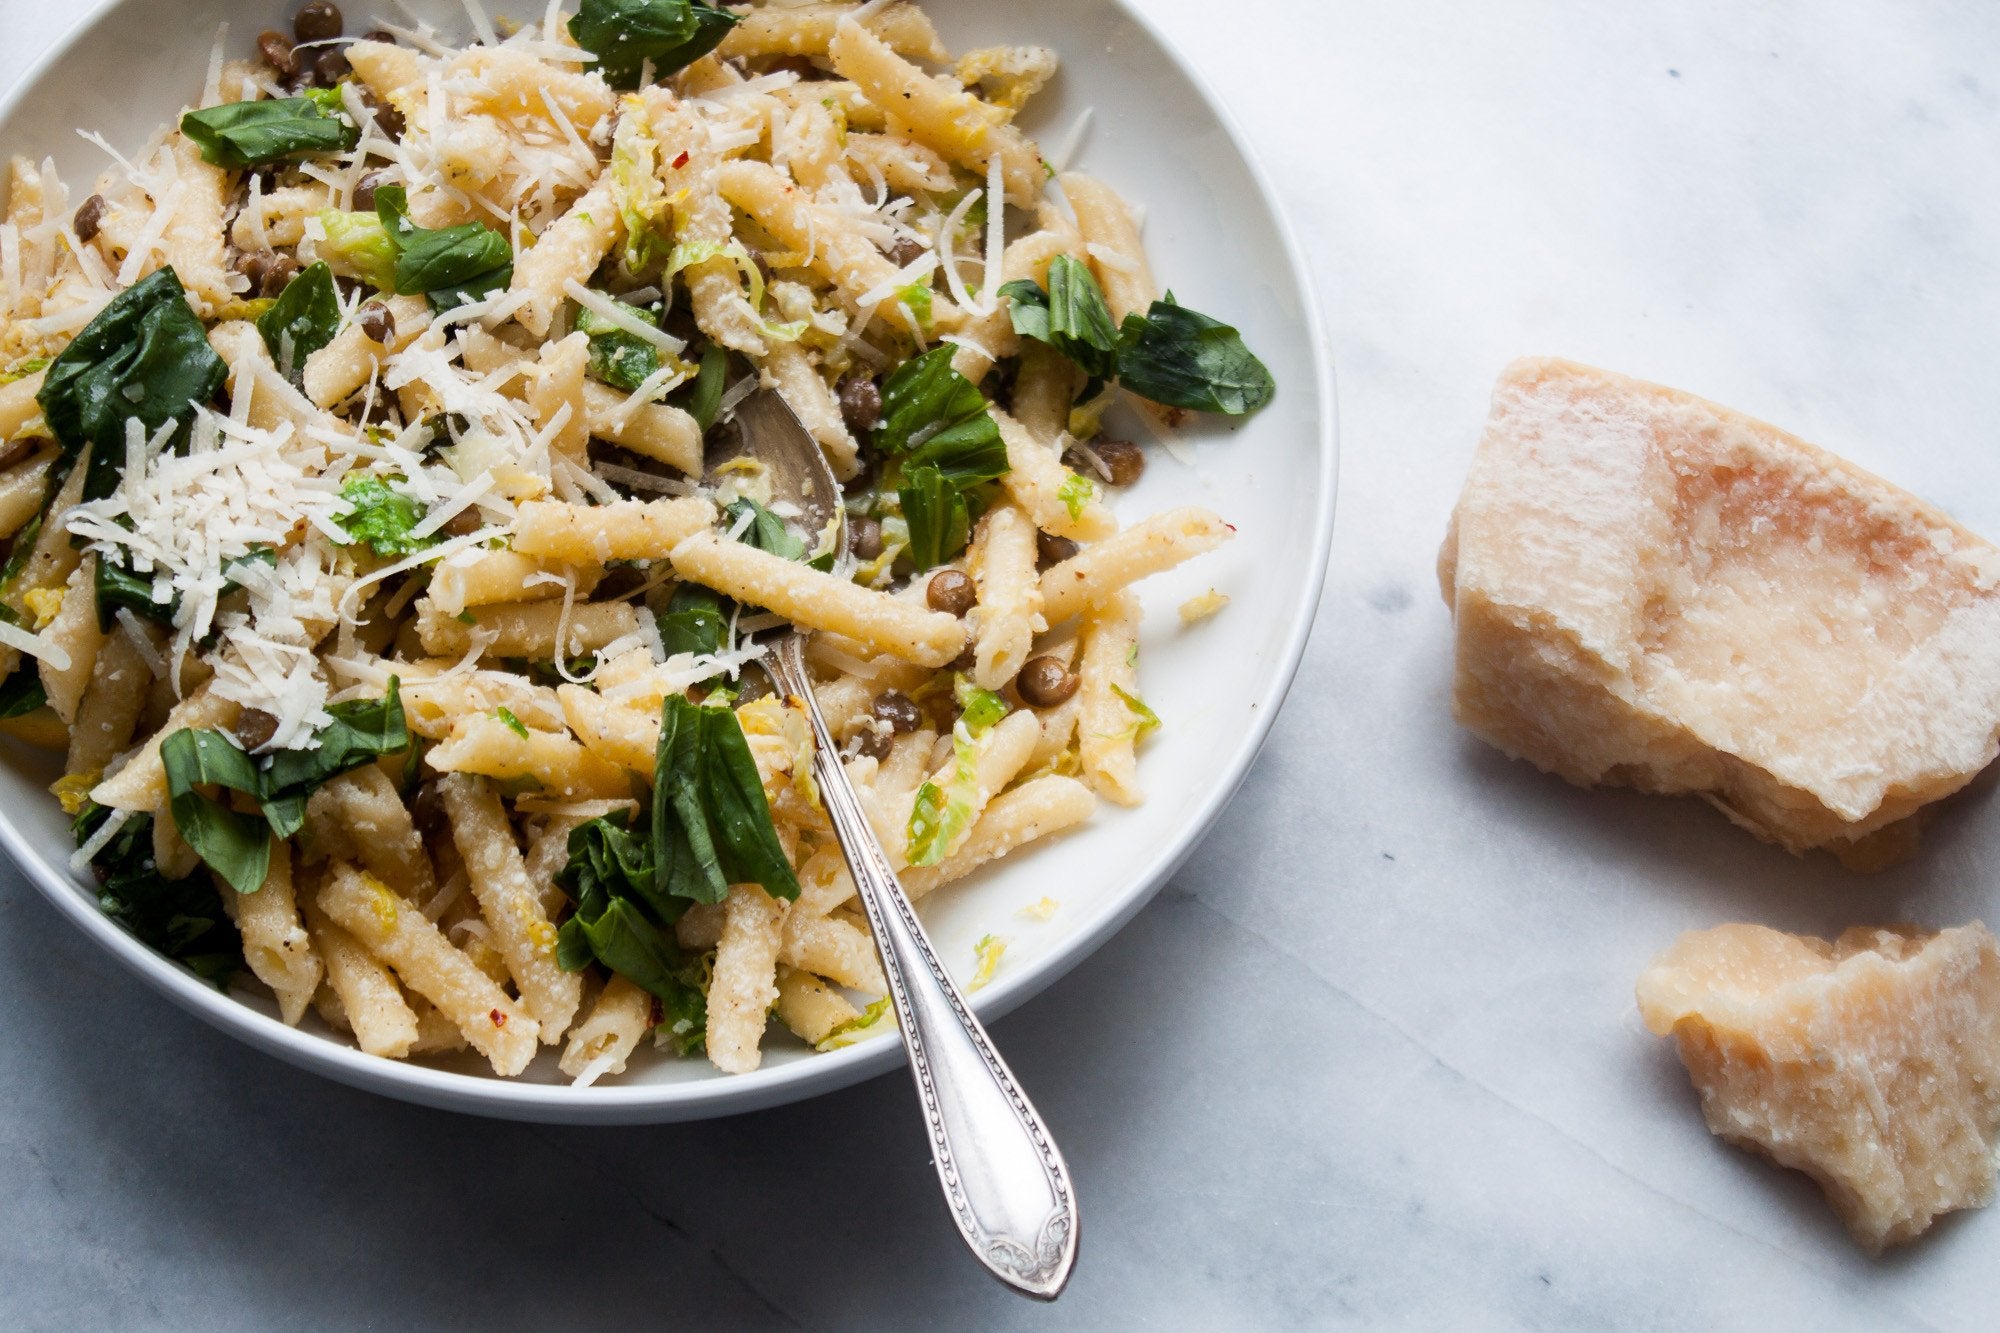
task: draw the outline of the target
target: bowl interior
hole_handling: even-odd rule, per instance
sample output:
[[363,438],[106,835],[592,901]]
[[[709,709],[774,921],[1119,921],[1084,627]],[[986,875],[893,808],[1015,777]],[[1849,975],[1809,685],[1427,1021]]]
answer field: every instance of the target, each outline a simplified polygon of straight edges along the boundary
[[[941,954],[962,977],[971,971],[976,943],[990,932],[1010,941],[995,981],[976,998],[989,1018],[1027,997],[1095,947],[1145,901],[1221,808],[1253,756],[1295,668],[1320,585],[1331,518],[1334,460],[1330,382],[1303,275],[1268,193],[1198,83],[1148,29],[1118,3],[1030,0],[999,6],[967,0],[930,0],[926,5],[953,51],[1003,42],[1049,45],[1064,58],[1063,72],[1023,121],[1053,155],[1082,116],[1089,118],[1071,165],[1100,176],[1142,207],[1154,272],[1184,303],[1235,324],[1278,379],[1277,402],[1244,424],[1204,421],[1186,432],[1182,461],[1154,449],[1144,479],[1118,503],[1125,520],[1183,504],[1210,506],[1238,529],[1224,550],[1143,585],[1142,691],[1166,724],[1145,746],[1140,773],[1150,799],[1132,811],[1106,806],[1087,827],[927,900],[923,913]],[[490,1114],[577,1120],[671,1119],[743,1109],[824,1091],[885,1068],[901,1054],[892,1039],[821,1057],[774,1031],[760,1072],[725,1079],[704,1062],[638,1059],[624,1078],[586,1090],[561,1087],[549,1055],[520,1080],[495,1080],[477,1060],[408,1065],[364,1057],[324,1030],[282,1028],[272,1006],[246,994],[226,998],[146,950],[101,916],[65,861],[74,844],[46,785],[58,772],[45,758],[13,746],[0,769],[0,839],[65,913],[179,1003],[284,1058],[393,1095]],[[188,0],[167,6],[128,0],[108,9],[49,59],[0,113],[0,141],[13,153],[53,157],[79,200],[108,159],[76,131],[94,129],[122,153],[136,148],[199,93],[219,24],[228,23],[227,54],[244,55],[262,28],[286,28],[292,6],[260,0]],[[1191,596],[1215,588],[1232,600],[1215,618],[1184,629],[1176,611]],[[453,34],[467,23],[461,5],[421,1],[408,7]],[[1021,914],[1045,897],[1059,904],[1047,921]],[[360,30],[369,10],[349,4],[350,30]]]

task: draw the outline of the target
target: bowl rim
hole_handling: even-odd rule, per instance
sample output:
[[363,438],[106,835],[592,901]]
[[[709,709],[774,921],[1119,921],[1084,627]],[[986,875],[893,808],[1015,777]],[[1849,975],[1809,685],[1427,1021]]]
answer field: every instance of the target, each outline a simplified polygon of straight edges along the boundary
[[[736,1114],[836,1091],[906,1063],[902,1042],[873,1041],[748,1073],[661,1084],[573,1085],[526,1083],[376,1057],[296,1028],[215,988],[135,939],[98,908],[68,875],[66,858],[50,859],[0,807],[0,846],[53,906],[114,958],[174,1003],[211,1025],[285,1062],[353,1087],[410,1102],[492,1118],[581,1124],[659,1123]],[[1339,418],[1336,378],[1319,299],[1299,237],[1266,169],[1242,127],[1199,66],[1132,0],[1098,0],[1145,33],[1185,78],[1228,138],[1277,234],[1307,335],[1318,404],[1318,479],[1309,565],[1274,674],[1253,711],[1252,723],[1219,769],[1219,777],[1174,837],[1158,847],[1126,893],[1046,953],[968,998],[976,1014],[989,1024],[1046,988],[1099,949],[1153,898],[1192,853],[1237,793],[1264,744],[1296,676],[1322,600],[1335,517],[1339,467]],[[85,36],[134,1],[111,0],[82,14],[0,97],[0,121],[14,115],[34,87],[65,61]]]

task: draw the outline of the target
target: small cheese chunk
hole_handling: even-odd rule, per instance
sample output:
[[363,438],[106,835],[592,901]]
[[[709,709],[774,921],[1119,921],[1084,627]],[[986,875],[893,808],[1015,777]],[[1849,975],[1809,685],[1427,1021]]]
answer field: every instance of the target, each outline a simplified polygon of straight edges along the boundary
[[1520,360],[1505,372],[1438,566],[1457,629],[1453,711],[1461,723],[1497,747],[1582,785],[1608,783],[1703,796],[1739,824],[1796,852],[1823,846],[1859,861],[1914,844],[1906,827],[1857,844],[1965,784],[1995,756],[2000,727],[2000,551],[1913,496],[1777,429],[1685,394],[1559,360]]
[[1994,1192],[1994,1151],[2000,1140],[2000,950],[1984,926],[1977,923],[1931,935],[1901,929],[1854,928],[1832,943],[1752,925],[1730,925],[1686,935],[1647,969],[1636,987],[1641,1015],[1652,1032],[1675,1037],[1713,1133],[1816,1178],[1861,1245],[1873,1253],[1917,1237],[1942,1213],[1987,1204]]

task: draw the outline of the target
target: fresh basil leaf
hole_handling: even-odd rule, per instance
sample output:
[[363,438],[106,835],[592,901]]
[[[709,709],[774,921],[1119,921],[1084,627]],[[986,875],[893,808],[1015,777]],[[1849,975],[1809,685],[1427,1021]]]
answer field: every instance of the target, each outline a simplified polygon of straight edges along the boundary
[[162,268],[112,299],[50,364],[37,398],[45,420],[70,457],[89,444],[114,477],[124,466],[126,421],[137,419],[149,435],[168,422],[190,418],[194,407],[208,401],[222,387],[228,369],[209,343],[201,321],[194,314],[172,266]]
[[44,499],[42,509],[15,536],[4,566],[0,566],[0,594],[10,590],[24,572],[36,546],[47,515],[49,504],[59,486],[51,486]]
[[684,653],[710,657],[720,652],[727,629],[728,618],[721,597],[711,590],[692,584],[681,584],[674,592],[665,611],[655,617],[664,649],[668,656]]
[[1100,285],[1085,264],[1068,255],[1059,255],[1049,264],[1047,294],[1030,281],[1020,280],[1002,286],[1001,293],[1010,298],[1010,317],[1016,333],[1046,343],[1080,366],[1093,378],[1105,378],[1113,373],[1118,334]]
[[658,998],[668,1014],[694,1018],[697,1029],[706,1013],[697,971],[686,962],[669,928],[686,908],[686,900],[663,898],[656,893],[650,837],[628,829],[626,816],[619,814],[589,821],[570,833],[568,861],[555,880],[576,906],[557,936],[557,962],[564,970],[577,971],[596,960]]
[[38,666],[33,660],[25,660],[0,683],[0,719],[14,718],[26,715],[45,705],[47,701]]
[[268,874],[272,833],[263,819],[236,811],[200,792],[201,785],[216,785],[259,797],[264,785],[253,760],[220,730],[184,728],[169,735],[161,745],[160,754],[168,784],[170,811],[178,832],[196,854],[237,893],[257,893]]
[[439,540],[434,536],[416,537],[411,532],[422,520],[425,510],[416,499],[391,489],[385,480],[371,473],[350,473],[343,482],[341,495],[354,509],[334,521],[354,542],[365,542],[377,556],[387,559],[404,557],[435,544]]
[[100,630],[108,633],[115,622],[117,610],[121,607],[162,624],[171,625],[178,606],[177,599],[162,603],[155,600],[153,594],[154,579],[133,574],[108,553],[101,552],[98,556],[94,572],[93,588]]
[[289,837],[302,825],[305,798],[326,781],[387,755],[400,753],[411,745],[406,715],[400,701],[399,678],[392,676],[381,700],[354,700],[329,706],[330,722],[315,734],[315,749],[274,751],[267,761],[258,792],[268,824],[280,836]]
[[231,103],[186,112],[179,125],[183,133],[200,148],[204,160],[214,166],[237,169],[345,151],[356,146],[360,130],[342,114],[334,114],[311,97],[296,97]]
[[290,281],[271,307],[255,323],[276,364],[296,383],[301,382],[306,359],[332,341],[340,329],[341,309],[331,269],[326,262],[316,262]]
[[1236,329],[1176,303],[1171,292],[1153,303],[1146,316],[1128,315],[1120,331],[1116,356],[1117,377],[1124,387],[1144,398],[1167,406],[1239,416],[1265,407],[1275,395],[1275,384],[1267,367],[1247,349]]
[[721,902],[732,883],[757,882],[773,897],[796,898],[800,889],[773,827],[769,806],[738,720],[727,708],[704,708],[676,695],[664,701],[652,807],[656,892],[703,902]]
[[907,456],[906,466],[937,466],[960,484],[997,477],[1007,470],[1004,445],[980,389],[951,367],[954,345],[943,344],[901,365],[882,387],[882,420],[875,436],[875,447],[882,452]]
[[598,69],[614,89],[629,90],[639,87],[649,61],[653,78],[664,78],[712,51],[739,19],[727,11],[690,0],[583,0],[578,12],[569,22],[569,32],[579,46],[599,57]]
[[[575,327],[588,337],[588,374],[600,381],[629,394],[638,390],[648,378],[658,372],[662,364],[659,348],[615,323],[596,314],[587,307],[579,307]],[[641,321],[652,323],[653,313],[618,301],[619,306]]]
[[897,496],[910,537],[906,555],[919,573],[949,561],[967,546],[972,519],[964,492],[932,465],[904,469]]
[[623,812],[590,820],[572,830],[567,841],[568,859],[555,881],[583,912],[594,916],[615,896],[629,896],[653,908],[665,922],[676,921],[686,905],[684,901],[655,897],[653,856],[648,832],[629,828],[629,817]]
[[[208,877],[196,874],[170,881],[159,872],[152,854],[152,816],[132,815],[91,860],[100,882],[98,900],[101,910],[132,932],[142,942],[220,987],[244,967],[240,936]],[[95,834],[112,812],[88,801],[72,824],[79,847]]]
[[408,217],[407,187],[397,184],[378,186],[375,195],[375,215],[392,243],[399,249],[418,230]]
[[739,539],[746,544],[788,560],[802,560],[807,552],[806,544],[788,526],[782,518],[753,499],[742,497],[731,503],[724,511],[724,529],[732,531],[748,512],[752,519]]
[[728,350],[718,343],[710,343],[703,351],[696,376],[687,391],[684,407],[694,418],[704,435],[713,426],[719,412],[728,366]]
[[404,234],[395,269],[395,288],[400,293],[426,293],[433,310],[441,314],[466,303],[485,299],[490,293],[507,288],[513,277],[513,255],[507,236],[482,223],[474,222],[439,230],[411,228]]
[[701,1053],[705,1047],[707,1014],[705,993],[689,973],[710,970],[691,965],[681,973],[687,982],[676,997],[660,997],[661,1019],[654,1029],[656,1040],[663,1037],[672,1044],[677,1054],[684,1057]]

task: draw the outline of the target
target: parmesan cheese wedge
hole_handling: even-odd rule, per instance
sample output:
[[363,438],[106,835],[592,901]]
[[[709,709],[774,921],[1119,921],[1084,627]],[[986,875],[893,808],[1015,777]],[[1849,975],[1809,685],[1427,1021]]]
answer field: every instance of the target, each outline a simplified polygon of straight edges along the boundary
[[1746,924],[1688,933],[1648,968],[1636,986],[1640,1012],[1649,1030],[1674,1037],[1713,1133],[1816,1178],[1860,1244],[1872,1253],[1916,1237],[1944,1212],[1987,1204],[1994,1192],[1994,1152],[2000,1144],[2000,949],[1984,926],[1977,923],[1930,936],[1903,929],[1853,928],[1832,943]]
[[1918,498],[1775,428],[1686,394],[1571,363],[1527,358],[1507,368],[1439,560],[1440,583],[1456,623],[1455,717],[1495,747],[1581,785],[1603,783],[1702,796],[1738,824],[1795,852],[1824,847],[1859,866],[1914,848],[1914,825],[1891,826],[1963,786],[1994,757],[2000,733],[2000,551]]

